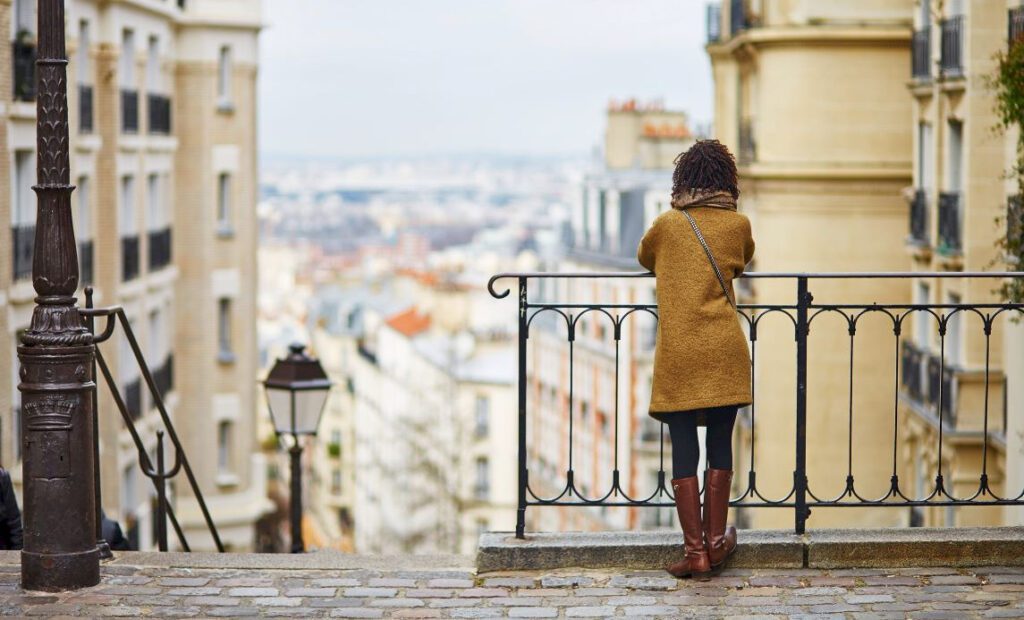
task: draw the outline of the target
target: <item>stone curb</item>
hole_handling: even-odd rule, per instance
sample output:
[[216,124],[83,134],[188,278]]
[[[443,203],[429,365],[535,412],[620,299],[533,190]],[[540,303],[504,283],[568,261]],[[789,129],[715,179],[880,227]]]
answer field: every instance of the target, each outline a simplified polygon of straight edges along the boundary
[[[996,528],[929,528],[861,530],[851,529],[817,530],[801,536],[782,530],[753,530],[739,532],[740,545],[728,566],[738,568],[840,568],[1011,566],[1024,565],[1024,527],[1000,527]],[[659,569],[679,558],[682,535],[674,532],[612,532],[532,533],[521,541],[509,532],[494,532],[481,535],[476,561],[477,573],[568,568],[590,568]]]

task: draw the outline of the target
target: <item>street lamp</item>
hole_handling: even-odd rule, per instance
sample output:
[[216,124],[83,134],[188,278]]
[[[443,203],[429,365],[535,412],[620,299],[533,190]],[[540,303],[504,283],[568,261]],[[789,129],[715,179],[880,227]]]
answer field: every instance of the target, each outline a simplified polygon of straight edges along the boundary
[[303,344],[292,344],[286,357],[276,361],[264,382],[271,418],[278,436],[285,434],[292,436],[293,440],[290,450],[291,470],[291,496],[290,501],[291,515],[292,553],[300,553],[305,550],[301,530],[302,510],[301,487],[301,460],[302,448],[299,437],[303,435],[315,436],[328,394],[332,385],[318,360],[307,355]]

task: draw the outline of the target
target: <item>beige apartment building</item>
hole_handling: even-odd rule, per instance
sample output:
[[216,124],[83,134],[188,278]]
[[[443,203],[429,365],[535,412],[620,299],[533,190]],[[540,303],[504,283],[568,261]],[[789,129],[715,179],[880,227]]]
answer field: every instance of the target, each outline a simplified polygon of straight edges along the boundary
[[[255,98],[261,12],[259,0],[72,1],[67,6],[68,75],[74,215],[83,285],[94,285],[96,306],[123,305],[223,538],[230,548],[244,550],[252,546],[252,525],[266,508],[264,466],[254,457],[257,356],[255,341],[256,167]],[[35,1],[0,0],[0,27],[10,32],[11,44],[0,48],[2,110],[0,152],[9,165],[0,169],[0,192],[10,197],[0,203],[11,223],[0,235],[0,374],[7,382],[0,392],[0,461],[19,477],[21,449],[16,342],[32,311],[31,261],[35,218],[35,112],[34,89]],[[99,388],[100,465],[104,511],[119,520],[141,548],[152,548],[153,486],[139,470],[138,455],[105,384]],[[100,347],[148,451],[153,451],[160,421],[125,338],[119,334]],[[183,478],[174,485],[176,510],[192,549],[211,548],[213,544]]]
[[[905,269],[906,206],[899,193],[911,181],[911,108],[905,91],[914,0],[729,0],[709,7],[708,49],[714,80],[714,134],[738,155],[741,191],[740,210],[751,218],[757,246],[754,269],[761,272],[888,271]],[[846,322],[836,315],[815,318],[809,337],[807,469],[811,491],[820,497],[835,497],[845,489],[849,415],[854,408],[852,471],[861,495],[878,498],[889,489],[892,464],[891,430],[893,410],[894,345],[891,324],[870,317],[859,324],[853,361]],[[755,359],[756,418],[754,435],[758,489],[765,497],[781,500],[792,489],[795,458],[795,348],[793,324],[780,314],[760,322]],[[882,280],[812,281],[810,289],[816,303],[905,303],[911,299],[905,282]],[[906,520],[895,510],[815,509],[808,526],[886,526]],[[750,298],[757,303],[794,304],[796,281],[757,281],[751,283]],[[792,510],[754,509],[741,516],[743,525],[755,527],[793,527]],[[748,469],[750,434],[746,430],[737,470]],[[734,494],[746,488],[747,475],[736,475]],[[849,376],[851,362],[856,380],[851,391]]]
[[[1014,163],[1017,131],[996,133],[995,96],[987,81],[997,68],[996,56],[1024,32],[1024,9],[1019,2],[972,0],[916,0],[914,8],[913,60],[906,82],[913,110],[913,186],[906,193],[911,210],[905,248],[914,271],[985,271],[1007,267],[998,242],[1008,234],[1007,222],[1020,207],[1016,179],[1005,175]],[[978,491],[980,474],[987,473],[989,487],[998,495],[1016,497],[1024,490],[1022,433],[1024,419],[1024,325],[1010,321],[1007,313],[994,321],[988,337],[981,319],[969,312],[950,318],[943,338],[933,317],[917,314],[902,352],[904,365],[901,407],[908,421],[908,433],[901,454],[901,475],[911,496],[924,497],[933,491],[940,468],[945,489],[958,498],[972,497]],[[910,284],[915,304],[998,303],[997,282],[984,280],[920,278]],[[915,508],[910,517],[914,524],[938,526],[1021,523],[1023,513],[1016,507],[960,510],[954,507]],[[985,365],[990,368],[986,399]],[[943,433],[940,453],[938,429],[941,422]]]

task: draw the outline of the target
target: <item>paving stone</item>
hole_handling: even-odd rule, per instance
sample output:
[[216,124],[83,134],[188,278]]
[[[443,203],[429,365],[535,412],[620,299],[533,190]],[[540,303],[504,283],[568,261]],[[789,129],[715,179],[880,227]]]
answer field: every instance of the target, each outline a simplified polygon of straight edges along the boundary
[[313,588],[304,588],[293,588],[285,591],[285,595],[291,597],[333,597],[338,589],[327,587]]
[[606,617],[615,615],[615,609],[610,606],[600,606],[598,607],[570,607],[564,610],[567,617]]
[[258,587],[240,587],[236,588],[232,588],[228,590],[228,595],[235,597],[271,597],[278,596],[279,592],[278,588]]
[[524,607],[509,610],[509,616],[517,618],[552,618],[558,616],[558,610],[554,608],[544,607]]
[[289,607],[301,605],[301,599],[285,597],[258,597],[251,600],[252,604],[256,606]]
[[209,578],[191,577],[165,577],[157,580],[156,583],[160,586],[204,586],[208,584],[210,580]]

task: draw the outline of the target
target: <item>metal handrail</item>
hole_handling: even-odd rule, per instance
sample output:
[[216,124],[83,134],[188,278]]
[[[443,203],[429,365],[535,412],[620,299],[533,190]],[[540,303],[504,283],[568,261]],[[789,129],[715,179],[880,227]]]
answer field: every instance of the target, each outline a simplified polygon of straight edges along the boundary
[[[169,472],[164,470],[162,454],[163,450],[162,433],[158,433],[158,465],[154,467],[102,353],[97,345],[95,350],[96,360],[124,422],[138,451],[140,468],[144,474],[152,480],[158,495],[158,515],[164,510],[173,526],[183,550],[191,551],[172,506],[167,501],[164,486],[166,479],[174,477],[179,469],[184,471],[190,487],[198,503],[209,531],[219,552],[225,552],[224,547],[177,433],[165,407],[161,393],[145,360],[129,321],[121,305],[99,308],[93,307],[93,288],[88,286],[85,290],[86,307],[79,312],[88,319],[94,344],[98,345],[110,339],[119,321],[165,429],[175,449],[174,464]],[[106,317],[106,324],[102,333],[96,335],[92,321],[97,317]],[[162,552],[167,549],[166,529],[161,526],[158,530],[161,539],[158,543]]]
[[[739,316],[749,327],[752,372],[757,364],[756,348],[758,327],[763,317],[782,314],[791,320],[796,343],[795,463],[792,486],[783,497],[766,497],[757,486],[754,451],[756,442],[751,438],[747,489],[729,503],[737,507],[769,507],[794,509],[796,534],[803,534],[812,507],[879,507],[1024,505],[1024,490],[1018,495],[1000,496],[989,483],[987,470],[990,434],[999,433],[989,426],[991,372],[989,343],[996,319],[1004,313],[1024,314],[1024,304],[1016,301],[975,303],[816,303],[809,288],[812,281],[835,279],[897,279],[934,278],[1023,279],[1024,272],[919,272],[747,273],[742,278],[796,280],[796,298],[792,304],[739,303]],[[656,303],[586,303],[528,299],[529,279],[653,278],[653,272],[632,272],[531,272],[495,274],[488,282],[488,292],[497,299],[508,297],[511,289],[496,290],[496,281],[512,277],[517,290],[518,355],[518,499],[516,534],[521,539],[525,534],[525,513],[529,506],[575,506],[670,507],[671,492],[666,485],[664,429],[661,438],[657,489],[646,498],[624,488],[619,467],[619,350],[625,320],[635,314],[647,314],[658,320]],[[814,493],[808,481],[807,456],[808,400],[808,351],[811,323],[825,314],[838,314],[845,319],[850,341],[849,411],[845,488],[837,498]],[[866,496],[856,487],[853,464],[854,376],[854,340],[860,319],[870,315],[886,315],[893,323],[895,370],[892,469],[888,492],[880,498]],[[593,497],[577,483],[573,466],[574,405],[573,376],[578,324],[589,313],[607,318],[611,322],[614,353],[614,459],[610,485]],[[528,462],[527,344],[532,326],[540,317],[565,320],[569,378],[568,465],[564,480],[553,481],[547,493],[530,484]],[[955,316],[971,314],[981,318],[985,340],[983,430],[958,429],[957,373],[964,371],[947,357],[946,334]],[[900,402],[918,410],[937,431],[938,458],[934,489],[924,498],[901,489],[898,471],[897,443]],[[944,435],[966,436],[966,432],[982,441],[981,473],[976,491],[960,497],[947,484],[943,466]],[[927,357],[928,377],[924,376],[925,355],[912,360],[917,377],[910,377],[902,365],[914,351],[902,346],[901,336],[908,316],[932,316],[938,325],[939,345],[937,355]],[[921,392],[923,382],[928,382],[926,403],[907,402],[907,390]],[[750,426],[753,434],[757,395],[752,382],[753,403],[750,409]]]

